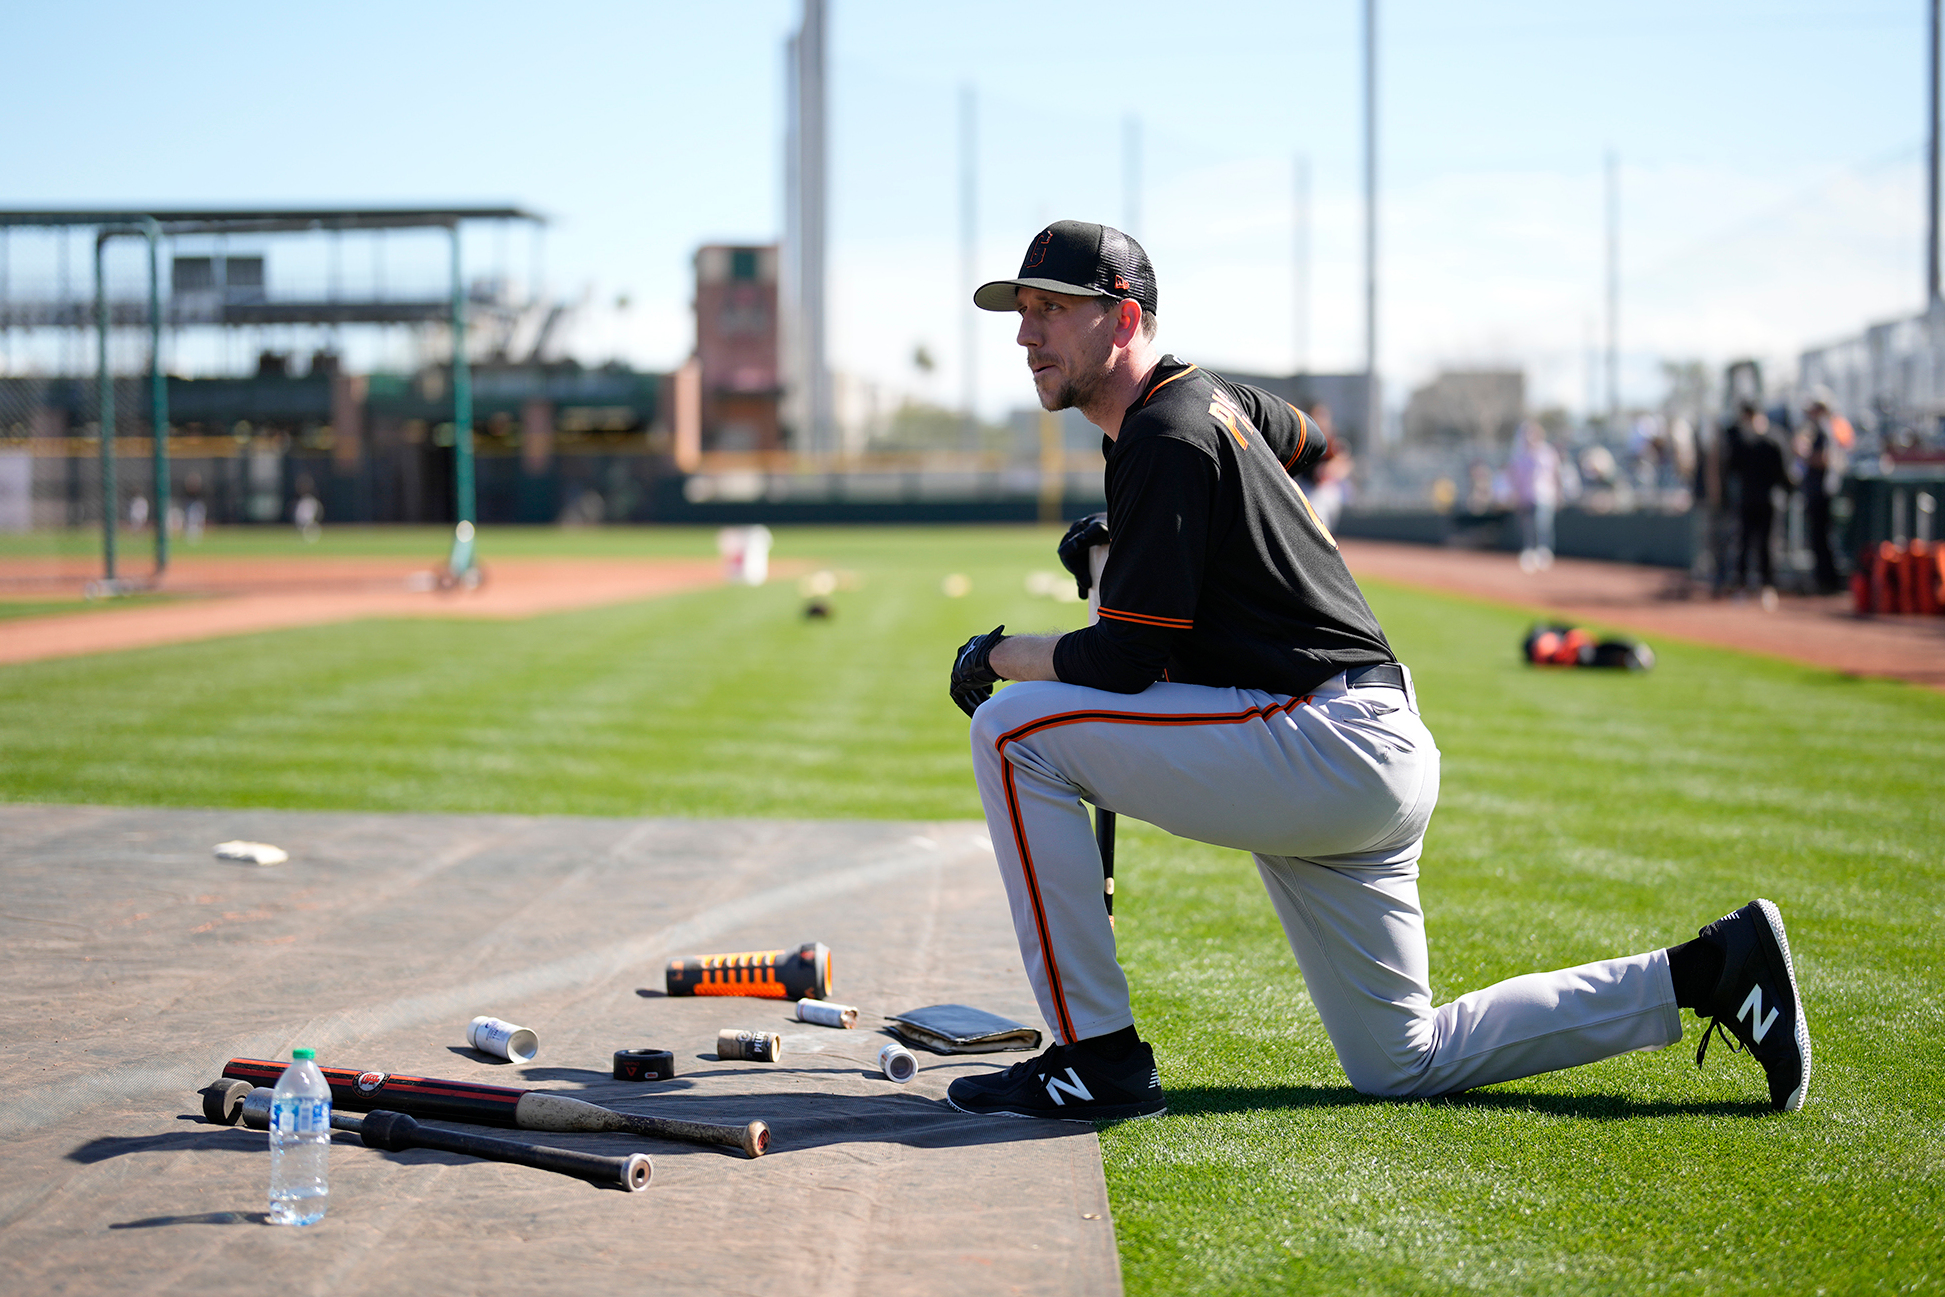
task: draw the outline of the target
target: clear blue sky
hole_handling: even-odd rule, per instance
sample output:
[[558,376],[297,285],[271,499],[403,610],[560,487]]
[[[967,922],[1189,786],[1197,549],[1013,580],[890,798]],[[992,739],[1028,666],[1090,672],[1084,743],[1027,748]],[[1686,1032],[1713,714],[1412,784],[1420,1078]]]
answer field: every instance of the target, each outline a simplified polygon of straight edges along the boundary
[[[1798,0],[1566,5],[1495,0],[1464,6],[1392,0],[1381,5],[1382,361],[1395,395],[1445,364],[1519,363],[1541,399],[1581,404],[1585,347],[1601,311],[1601,156],[1611,146],[1622,158],[1624,390],[1652,398],[1658,358],[1792,357],[1797,349],[1922,305],[1923,0]],[[781,226],[782,42],[797,19],[794,0],[736,4],[422,5],[347,1],[325,9],[214,3],[177,9],[93,2],[21,7],[9,15],[0,204],[515,201],[551,215],[543,268],[553,290],[591,302],[569,340],[581,357],[669,366],[690,346],[690,254],[700,242],[774,239]],[[1138,114],[1145,144],[1138,228],[1159,269],[1164,343],[1216,366],[1285,371],[1294,363],[1292,159],[1310,158],[1314,220],[1309,359],[1320,369],[1361,363],[1359,3],[919,6],[832,0],[833,354],[840,369],[956,402],[964,294],[958,255],[956,107],[962,84],[978,92],[981,262],[986,275],[1010,274],[1029,235],[1056,216],[1122,221],[1122,119]],[[993,413],[1029,399],[1008,320],[981,320],[977,361],[982,406]],[[467,249],[472,269],[493,271],[501,249],[487,238]],[[921,342],[944,363],[927,379],[909,361]]]

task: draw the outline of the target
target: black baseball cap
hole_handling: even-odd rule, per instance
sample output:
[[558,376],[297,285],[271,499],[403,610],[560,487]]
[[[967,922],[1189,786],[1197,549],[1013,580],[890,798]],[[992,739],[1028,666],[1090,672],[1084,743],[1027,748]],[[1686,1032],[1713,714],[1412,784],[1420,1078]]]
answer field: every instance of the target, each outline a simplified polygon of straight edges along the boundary
[[1022,286],[1068,295],[1101,296],[1135,300],[1147,316],[1157,311],[1157,291],[1154,270],[1146,253],[1134,238],[1112,227],[1079,221],[1057,221],[1040,232],[1031,242],[1016,278],[993,281],[980,286],[973,295],[976,307],[1003,313],[1017,309],[1016,290]]

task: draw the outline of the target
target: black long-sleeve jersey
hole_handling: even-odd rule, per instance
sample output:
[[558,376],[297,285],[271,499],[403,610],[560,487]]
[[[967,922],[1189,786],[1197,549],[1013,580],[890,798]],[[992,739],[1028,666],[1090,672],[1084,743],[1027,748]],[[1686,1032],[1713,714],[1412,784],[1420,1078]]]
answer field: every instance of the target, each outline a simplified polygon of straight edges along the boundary
[[1327,450],[1318,425],[1281,399],[1165,355],[1113,439],[1103,438],[1111,552],[1101,580],[1099,623],[1066,635],[1056,645],[1053,665],[1060,680],[1127,694],[1160,680],[1303,695],[1346,668],[1392,661],[1392,650],[1324,525],[1294,479]]

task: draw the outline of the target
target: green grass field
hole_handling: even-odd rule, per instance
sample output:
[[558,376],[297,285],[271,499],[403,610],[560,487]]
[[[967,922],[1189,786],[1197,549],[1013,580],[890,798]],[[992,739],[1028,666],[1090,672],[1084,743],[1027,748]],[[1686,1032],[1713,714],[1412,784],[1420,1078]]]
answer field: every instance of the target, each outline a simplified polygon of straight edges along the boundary
[[[1117,912],[1141,1028],[1156,1045],[1172,1113],[1102,1132],[1128,1290],[1137,1294],[1284,1292],[1929,1292],[1945,1283],[1945,992],[1940,775],[1945,772],[1945,696],[1701,648],[1664,643],[1651,676],[1531,672],[1516,654],[1528,618],[1517,611],[1374,586],[1367,593],[1419,682],[1422,706],[1444,752],[1443,793],[1423,865],[1435,992],[1442,1000],[1508,975],[1666,945],[1759,893],[1784,907],[1816,1038],[1816,1078],[1804,1113],[1768,1114],[1759,1071],[1717,1043],[1699,1074],[1688,1044],[1434,1102],[1367,1102],[1346,1087],[1248,858],[1123,824]],[[996,622],[1031,631],[1076,624],[1079,610],[1024,594],[1024,573],[1055,568],[1048,529],[781,532],[777,554],[857,573],[830,622],[806,622],[790,585],[711,591],[518,623],[368,622],[0,669],[0,798],[41,801],[523,812],[929,818],[978,816],[961,717],[942,690],[951,649]],[[485,532],[482,553],[713,553],[708,532]],[[439,552],[436,532],[335,532],[314,553]],[[212,535],[206,552],[299,552],[282,531]],[[954,570],[972,578],[971,596],[943,598],[939,580]]]

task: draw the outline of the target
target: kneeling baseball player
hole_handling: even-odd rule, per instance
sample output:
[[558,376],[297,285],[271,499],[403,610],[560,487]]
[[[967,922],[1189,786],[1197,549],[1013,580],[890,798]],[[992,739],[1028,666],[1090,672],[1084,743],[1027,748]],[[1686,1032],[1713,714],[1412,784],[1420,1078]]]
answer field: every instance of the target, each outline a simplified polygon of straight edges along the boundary
[[950,692],[971,716],[975,771],[1026,969],[1055,1042],[1044,1054],[998,1073],[955,1079],[948,1100],[967,1113],[1096,1120],[1156,1115],[1167,1109],[1152,1050],[1137,1034],[1102,892],[1102,863],[1085,804],[1148,821],[1176,835],[1251,852],[1345,1072],[1360,1092],[1396,1097],[1441,1095],[1677,1042],[1685,1007],[1737,1045],[1764,1067],[1774,1108],[1798,1110],[1807,1092],[1812,1050],[1780,911],[1759,898],[1671,948],[1513,978],[1434,1007],[1417,879],[1422,843],[1437,798],[1440,754],[1419,714],[1410,671],[1397,660],[1326,529],[1294,480],[1326,450],[1316,425],[1281,399],[1158,352],[1155,274],[1142,247],[1116,229],[1062,220],[1034,237],[1017,277],[980,286],[976,305],[1019,314],[1018,336],[1044,409],[1077,408],[1105,434],[1107,517],[1075,524],[1062,558],[1087,583],[1086,545],[1109,541],[1095,624],[1060,636],[975,635],[956,655]]

